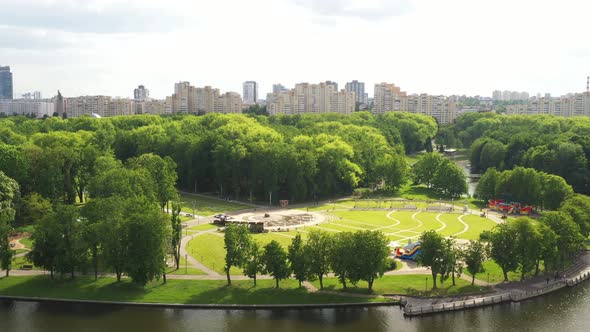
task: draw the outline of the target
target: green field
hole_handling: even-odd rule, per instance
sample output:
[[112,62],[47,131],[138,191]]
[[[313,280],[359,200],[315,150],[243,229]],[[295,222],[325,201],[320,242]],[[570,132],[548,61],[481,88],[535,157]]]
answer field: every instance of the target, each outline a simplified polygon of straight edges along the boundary
[[32,239],[29,237],[24,237],[26,238],[22,238],[18,241],[22,244],[27,248],[31,249],[32,247]]
[[[428,275],[393,275],[391,276],[384,276],[374,281],[373,289],[373,293],[378,294],[391,294],[432,296],[443,295],[453,295],[486,291],[489,290],[485,287],[471,286],[470,282],[462,279],[456,278],[456,286],[452,286],[451,278],[447,280],[441,285],[439,280],[437,280],[438,289],[432,292],[432,276]],[[352,285],[348,285],[347,289],[343,289],[337,278],[323,278],[324,290],[333,290],[354,293],[368,293],[367,283],[363,281],[359,282],[356,286]],[[315,287],[319,288],[319,280],[312,283]]]
[[190,230],[199,231],[203,231],[207,230],[216,229],[220,227],[211,223],[204,223],[206,224],[202,224],[194,226],[187,228]]
[[258,280],[258,287],[253,287],[253,282],[249,280],[233,281],[231,287],[226,287],[226,280],[179,280],[169,279],[165,285],[160,282],[153,282],[144,287],[133,285],[127,278],[118,284],[114,278],[100,278],[96,281],[90,277],[77,277],[73,279],[51,279],[46,276],[36,276],[34,277],[16,277],[0,278],[0,294],[5,295],[52,298],[109,301],[173,303],[186,304],[298,304],[311,303],[315,304],[330,303],[358,303],[371,302],[384,299],[361,298],[319,293],[309,293],[303,288],[299,289],[297,281],[291,280],[282,281],[280,290],[274,288],[275,280]]
[[230,202],[218,199],[181,193],[179,193],[182,208],[182,212],[193,213],[193,202],[195,202],[195,213],[199,215],[208,216],[214,215],[220,213],[225,213],[253,208],[247,205],[236,202]]
[[[485,270],[484,272],[476,274],[476,279],[481,281],[488,282],[488,273],[489,275],[489,280],[490,284],[500,283],[504,281],[503,273],[499,265],[497,265],[493,260],[489,260],[484,262],[483,266]],[[520,281],[520,273],[516,272],[509,272],[508,277],[509,281]],[[465,269],[463,270],[465,274],[471,277],[471,274]]]

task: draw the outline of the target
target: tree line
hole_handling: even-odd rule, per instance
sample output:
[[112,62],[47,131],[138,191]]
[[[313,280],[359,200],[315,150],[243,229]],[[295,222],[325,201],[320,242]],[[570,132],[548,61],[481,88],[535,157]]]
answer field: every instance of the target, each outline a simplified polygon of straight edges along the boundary
[[590,129],[590,119],[586,117],[559,117],[548,115],[513,115],[509,116],[490,113],[472,113],[459,116],[454,124],[440,128],[437,137],[437,142],[448,146],[469,148],[472,167],[478,172],[483,173],[489,168],[493,167],[499,170],[509,170],[519,166],[529,168],[533,168],[538,171],[561,176],[577,193],[590,194],[590,137],[588,133]]
[[406,182],[409,176],[404,154],[422,149],[436,133],[437,125],[431,117],[395,112],[377,116],[364,112],[358,112],[349,117],[337,114],[274,116],[208,114],[203,116],[184,115],[162,116],[143,115],[97,119],[85,117],[69,119],[49,118],[42,120],[14,117],[0,119],[0,169],[20,184],[23,197],[35,192],[55,203],[59,201],[68,204],[84,200],[89,178],[96,173],[98,158],[111,156],[122,162],[150,153],[163,157],[170,157],[177,165],[177,186],[189,191],[216,192],[219,196],[267,201],[270,192],[274,200],[287,199],[294,201],[308,200],[348,193],[358,187],[378,187],[393,191]]
[[279,282],[292,276],[299,281],[299,287],[306,280],[319,280],[320,289],[324,289],[323,278],[332,271],[346,289],[348,282],[355,285],[360,281],[367,281],[369,293],[372,291],[375,279],[381,277],[387,269],[395,268],[395,263],[389,258],[388,240],[381,231],[342,232],[332,235],[322,231],[311,231],[305,242],[298,233],[286,250],[275,239],[263,247],[254,240],[246,225],[228,224],[225,229],[224,239],[226,254],[224,267],[228,284],[231,285],[230,268],[235,267],[242,268],[245,275],[252,279],[256,287],[256,276],[263,273],[273,277],[278,288]]

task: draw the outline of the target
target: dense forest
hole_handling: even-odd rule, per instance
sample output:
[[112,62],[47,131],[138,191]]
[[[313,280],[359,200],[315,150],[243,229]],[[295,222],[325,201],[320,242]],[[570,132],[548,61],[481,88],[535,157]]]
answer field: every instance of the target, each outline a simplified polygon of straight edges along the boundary
[[165,159],[169,166],[177,170],[177,186],[190,191],[213,192],[225,197],[259,200],[267,200],[271,191],[273,200],[284,199],[298,201],[322,198],[350,192],[357,187],[381,188],[395,190],[409,178],[404,154],[424,149],[439,128],[433,118],[420,115],[392,112],[377,117],[365,111],[349,116],[333,114],[290,116],[257,116],[210,114],[203,116],[179,115],[164,117],[147,115],[98,119],[87,117],[67,119],[52,118],[33,120],[22,117],[0,118],[0,170],[19,183],[22,196],[37,193],[53,202],[71,203],[84,200],[92,178],[119,163],[129,164],[132,159],[151,153]]
[[450,147],[462,147],[470,149],[470,160],[473,168],[477,171],[483,173],[489,168],[495,168],[500,171],[505,170],[510,170],[517,166],[534,169],[538,171],[561,176],[570,184],[577,193],[590,194],[590,117],[558,117],[547,115],[506,116],[489,113],[471,113],[459,117],[453,125],[440,128],[437,138],[437,143],[444,144]]

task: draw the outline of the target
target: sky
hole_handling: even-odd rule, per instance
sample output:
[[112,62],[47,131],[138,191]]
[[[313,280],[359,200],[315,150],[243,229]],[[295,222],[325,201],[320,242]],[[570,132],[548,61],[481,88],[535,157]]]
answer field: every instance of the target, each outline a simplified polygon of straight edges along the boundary
[[41,91],[44,97],[52,97],[59,88],[64,96],[97,95],[132,97],[133,89],[141,84],[148,88],[152,97],[162,98],[173,93],[175,81],[187,81],[196,86],[210,85],[221,90],[242,92],[242,82],[249,80],[258,81],[262,99],[276,82],[290,87],[299,82],[337,81],[342,89],[345,83],[354,79],[364,82],[369,95],[373,95],[373,84],[381,82],[393,83],[410,93],[491,96],[493,90],[512,90],[557,95],[586,90],[586,76],[590,75],[590,1],[579,0],[267,0],[0,0],[0,65],[10,65],[13,73],[15,92]]

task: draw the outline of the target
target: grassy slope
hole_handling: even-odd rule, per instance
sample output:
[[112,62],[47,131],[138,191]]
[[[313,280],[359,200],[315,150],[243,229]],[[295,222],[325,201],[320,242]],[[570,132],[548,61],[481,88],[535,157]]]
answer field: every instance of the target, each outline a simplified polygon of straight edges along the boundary
[[280,289],[274,289],[274,280],[258,280],[258,287],[253,287],[251,280],[233,281],[233,287],[226,287],[226,282],[222,280],[169,280],[165,286],[160,282],[149,283],[145,288],[135,286],[128,279],[116,284],[115,278],[101,278],[95,282],[93,278],[79,277],[74,279],[52,280],[45,276],[33,277],[12,277],[0,279],[0,294],[5,295],[92,300],[196,304],[273,304],[336,303],[370,302],[376,300],[365,298],[358,298],[326,294],[309,293],[304,289],[298,289],[296,280],[282,281]]
[[[456,278],[456,286],[452,286],[452,283],[450,279],[440,285],[440,280],[437,280],[438,289],[432,292],[432,276],[426,275],[396,275],[394,276],[385,276],[379,279],[375,280],[373,288],[374,293],[379,294],[392,294],[423,295],[431,296],[440,295],[448,295],[469,293],[485,291],[486,287],[471,286],[469,282],[462,279]],[[361,281],[357,286],[348,285],[347,289],[343,290],[337,278],[325,278],[323,281],[324,285],[324,289],[342,291],[354,293],[367,293],[368,291],[366,282]],[[319,280],[312,283],[319,288]]]

